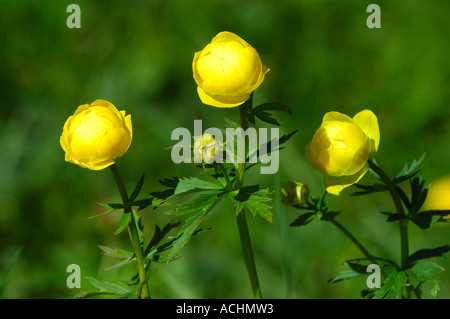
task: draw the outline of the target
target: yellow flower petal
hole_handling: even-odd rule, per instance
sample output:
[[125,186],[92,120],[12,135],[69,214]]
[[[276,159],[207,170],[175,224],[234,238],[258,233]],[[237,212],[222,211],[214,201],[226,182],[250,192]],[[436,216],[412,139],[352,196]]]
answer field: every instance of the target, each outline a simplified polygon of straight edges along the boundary
[[332,176],[324,175],[324,183],[326,187],[326,191],[331,194],[338,196],[343,189],[352,185],[360,180],[365,174],[368,170],[368,164],[366,164],[360,171],[355,174],[348,176]]
[[442,177],[437,180],[432,182],[430,186],[424,206],[429,210],[450,210],[450,176],[446,176]]
[[346,122],[353,123],[353,120],[348,116],[339,112],[333,111],[325,114],[322,121],[322,125],[326,123],[327,122],[331,121]]
[[197,89],[200,98],[203,103],[209,105],[222,108],[229,108],[238,106],[242,104],[247,101],[250,97],[250,93],[245,94],[238,96],[226,96],[214,95],[210,95],[203,90],[199,85]]
[[246,41],[237,35],[231,32],[227,31],[223,31],[219,33],[211,40],[211,43],[225,41],[236,41],[241,43],[247,46],[250,46]]
[[371,146],[370,155],[368,156],[373,157],[378,150],[379,145],[380,141],[380,133],[379,129],[378,120],[376,116],[372,111],[368,110],[364,110],[354,115],[353,120],[362,130],[365,134],[369,137]]

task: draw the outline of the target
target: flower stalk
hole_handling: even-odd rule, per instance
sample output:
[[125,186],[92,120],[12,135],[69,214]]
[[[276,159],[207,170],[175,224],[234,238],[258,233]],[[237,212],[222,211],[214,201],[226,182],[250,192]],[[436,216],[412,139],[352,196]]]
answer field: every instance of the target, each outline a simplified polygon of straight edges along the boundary
[[[381,179],[388,189],[394,202],[396,209],[398,214],[404,216],[405,214],[401,200],[399,195],[392,181],[384,171],[377,165],[373,162],[369,160],[369,166],[374,172],[378,174]],[[406,262],[409,255],[408,225],[408,219],[404,218],[400,218],[399,221],[400,238],[401,244],[401,265],[402,270],[406,266]]]
[[[240,237],[241,246],[248,277],[251,293],[253,299],[262,299],[262,295],[258,277],[254,257],[248,226],[245,214],[245,209],[243,209],[236,217],[237,224]],[[241,142],[245,144],[245,157],[243,163],[238,163],[234,188],[231,183],[227,173],[223,165],[218,166],[221,168],[230,189],[238,190],[242,187],[245,171],[245,163],[247,151],[247,145],[245,135],[244,135]],[[247,107],[251,107],[252,103],[252,94],[249,99],[239,107],[241,122],[241,127],[244,131],[248,129],[247,112]]]
[[125,187],[123,181],[117,168],[116,164],[110,165],[110,167],[121,195],[122,200],[125,207],[124,214],[131,214],[131,220],[128,226],[128,230],[136,258],[137,263],[138,267],[139,281],[142,286],[140,298],[144,299],[151,299],[147,281],[148,281],[146,274],[146,267],[141,246],[135,219],[129,205],[129,198]]

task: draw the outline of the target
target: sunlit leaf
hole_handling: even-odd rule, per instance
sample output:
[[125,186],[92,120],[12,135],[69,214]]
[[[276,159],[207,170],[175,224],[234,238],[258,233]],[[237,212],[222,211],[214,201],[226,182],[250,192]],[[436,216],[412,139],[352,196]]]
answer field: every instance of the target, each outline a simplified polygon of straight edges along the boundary
[[99,247],[104,253],[107,256],[120,259],[127,259],[133,257],[134,253],[130,251],[125,250],[114,247],[114,248],[106,246],[100,245],[99,246]]
[[83,298],[100,295],[111,295],[120,297],[122,299],[126,299],[137,298],[137,293],[133,289],[133,288],[121,282],[114,282],[106,281],[102,282],[92,277],[86,277],[86,279],[90,285],[97,289],[96,291],[88,292],[84,292],[75,297],[79,298]]
[[124,212],[120,221],[117,229],[114,234],[116,235],[120,234],[123,230],[127,228],[132,219],[131,212]]

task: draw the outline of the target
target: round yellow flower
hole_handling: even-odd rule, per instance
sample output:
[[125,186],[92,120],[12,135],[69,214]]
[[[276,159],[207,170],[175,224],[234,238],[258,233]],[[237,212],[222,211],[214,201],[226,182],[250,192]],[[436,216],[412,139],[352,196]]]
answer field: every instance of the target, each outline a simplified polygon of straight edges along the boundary
[[[424,206],[429,210],[450,210],[450,176],[445,176],[432,183],[431,183]],[[450,219],[450,215],[448,215],[443,218],[449,220]]]
[[114,164],[116,158],[120,158],[128,149],[132,140],[132,130],[131,115],[125,116],[125,111],[118,111],[116,107],[108,101],[102,100],[97,100],[91,104],[86,104],[79,106],[73,115],[68,118],[64,125],[60,141],[61,146],[65,152],[65,160],[91,170],[100,170]]
[[195,140],[194,145],[194,157],[206,163],[210,163],[214,161],[219,153],[220,149],[220,145],[211,134],[203,134]]
[[324,181],[327,191],[332,194],[337,195],[345,188],[359,181],[368,170],[368,165],[367,160],[375,155],[378,149],[380,137],[378,122],[377,118],[373,112],[369,110],[365,110],[360,112],[351,118],[344,114],[337,112],[330,112],[325,114],[321,125],[314,135],[312,141],[306,146],[306,155],[311,164],[324,175]]
[[308,200],[309,196],[309,188],[307,183],[300,183],[289,181],[282,187],[281,192],[282,196],[281,200],[284,204],[292,206],[297,206],[305,204]]
[[192,66],[194,78],[198,86],[197,90],[200,98],[204,104],[219,107],[227,108],[239,106],[249,99],[252,92],[256,90],[264,80],[265,74],[270,70],[262,64],[260,57],[257,51],[244,40],[235,34],[230,32],[219,32],[203,50],[195,53]]

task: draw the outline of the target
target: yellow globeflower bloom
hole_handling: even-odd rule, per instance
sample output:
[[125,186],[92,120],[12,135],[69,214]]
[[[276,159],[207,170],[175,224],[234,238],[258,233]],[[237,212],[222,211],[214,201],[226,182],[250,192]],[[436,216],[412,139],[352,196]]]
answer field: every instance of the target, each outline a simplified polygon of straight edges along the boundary
[[108,101],[102,100],[97,100],[90,104],[80,105],[72,116],[68,118],[64,125],[60,141],[61,146],[65,152],[65,160],[91,170],[100,170],[114,164],[116,158],[120,158],[128,149],[132,140],[132,130],[131,115],[125,116],[125,111],[118,111],[116,107]]
[[[432,183],[431,183],[424,206],[429,210],[450,210],[450,176],[446,176],[442,178]],[[442,217],[445,219],[450,219],[450,215],[446,215],[448,216]]]
[[378,149],[380,137],[378,122],[377,118],[373,112],[369,110],[365,110],[360,112],[351,118],[344,114],[337,112],[330,112],[325,114],[321,125],[314,135],[311,142],[306,146],[306,155],[311,164],[324,175],[324,181],[327,191],[332,194],[337,195],[345,188],[359,181],[368,170],[368,165],[367,160],[375,155]]
[[260,57],[257,51],[244,40],[235,34],[230,32],[219,32],[203,50],[195,53],[192,66],[194,78],[198,86],[197,90],[200,98],[204,104],[220,107],[227,108],[239,106],[249,99],[252,92],[256,90],[264,80],[265,74],[270,70],[262,64]]

